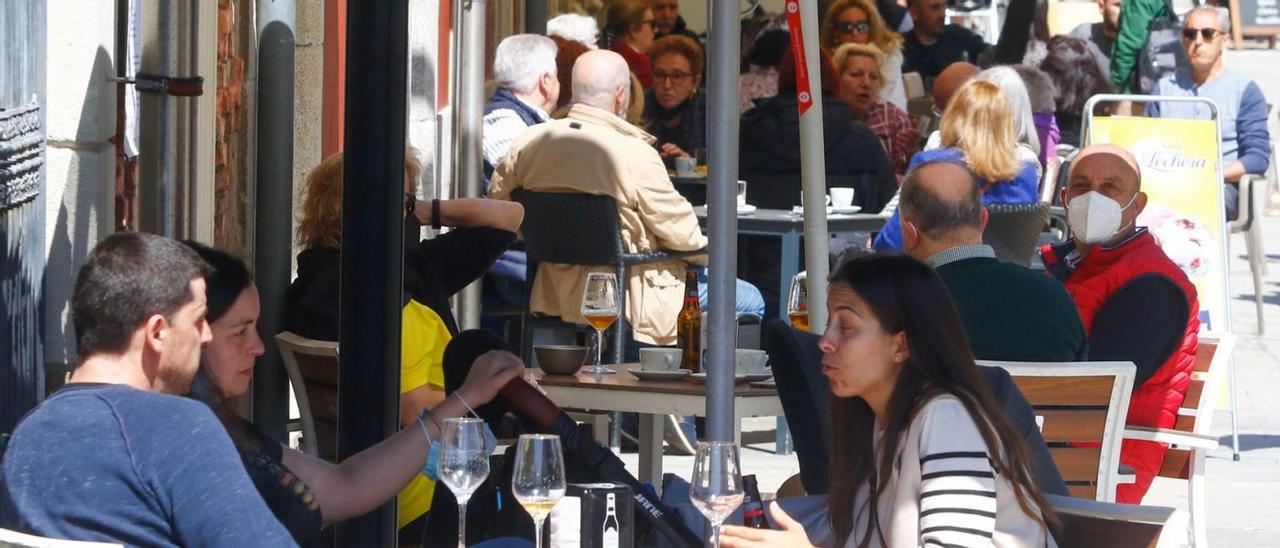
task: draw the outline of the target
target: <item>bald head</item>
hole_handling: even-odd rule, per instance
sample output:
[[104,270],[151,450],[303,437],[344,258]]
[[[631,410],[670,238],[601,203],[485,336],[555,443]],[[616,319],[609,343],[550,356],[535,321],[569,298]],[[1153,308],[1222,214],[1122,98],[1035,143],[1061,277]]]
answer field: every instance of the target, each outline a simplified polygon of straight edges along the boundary
[[966,62],[956,62],[949,65],[936,77],[932,90],[933,102],[939,111],[944,110],[950,99],[961,86],[978,75],[980,71],[979,67]]
[[624,58],[611,50],[590,50],[578,57],[573,66],[573,101],[593,106],[617,113],[628,104],[630,83],[630,71]]
[[1078,173],[1101,166],[1108,166],[1113,174],[1133,183],[1133,191],[1140,191],[1140,167],[1135,157],[1125,148],[1112,144],[1095,144],[1084,148],[1073,160],[1068,176],[1069,180]]
[[977,176],[966,165],[948,161],[934,161],[919,165],[909,172],[902,183],[899,204],[904,236],[904,249],[922,260],[948,246],[980,244],[984,220]]

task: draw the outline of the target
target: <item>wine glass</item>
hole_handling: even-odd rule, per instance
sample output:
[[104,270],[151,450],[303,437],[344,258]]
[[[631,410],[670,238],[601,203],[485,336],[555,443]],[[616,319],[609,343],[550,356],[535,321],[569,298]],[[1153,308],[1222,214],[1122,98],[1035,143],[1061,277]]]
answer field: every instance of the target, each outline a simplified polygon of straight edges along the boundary
[[719,548],[721,526],[726,518],[742,503],[744,496],[743,486],[738,464],[738,448],[733,442],[703,441],[698,444],[690,490],[690,499],[693,504],[712,524],[714,547]]
[[617,320],[620,308],[618,298],[617,278],[614,273],[594,272],[588,274],[582,301],[581,312],[589,324],[595,329],[597,336],[597,357],[596,364],[585,371],[595,374],[612,374],[614,371],[602,365],[603,340],[603,331],[608,328]]
[[490,469],[483,433],[484,422],[480,419],[474,418],[450,418],[444,420],[439,461],[439,477],[454,494],[458,503],[458,547],[465,547],[465,531],[466,507],[470,497],[488,476]]
[[542,548],[542,523],[565,493],[566,485],[561,443],[558,436],[545,434],[526,434],[519,437],[512,481],[512,489],[514,496],[532,518],[535,524],[536,546]]
[[807,306],[807,272],[800,272],[792,277],[787,307],[791,325],[800,331],[809,331],[810,327]]

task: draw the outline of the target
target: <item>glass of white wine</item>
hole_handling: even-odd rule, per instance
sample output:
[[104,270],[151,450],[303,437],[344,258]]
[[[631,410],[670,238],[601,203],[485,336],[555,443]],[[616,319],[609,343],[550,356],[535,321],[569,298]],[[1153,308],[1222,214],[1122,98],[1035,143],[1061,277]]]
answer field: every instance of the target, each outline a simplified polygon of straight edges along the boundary
[[617,319],[620,313],[620,304],[618,298],[618,281],[614,273],[594,272],[588,274],[581,306],[581,312],[589,324],[595,329],[597,336],[597,358],[596,363],[592,368],[588,368],[586,372],[594,374],[611,374],[615,371],[603,366],[602,362],[603,342],[603,331],[610,327]]
[[475,418],[449,418],[444,421],[440,453],[439,470],[439,477],[455,496],[458,502],[458,548],[465,548],[466,507],[470,497],[488,476],[490,469],[483,433],[483,420]]
[[733,442],[703,441],[698,444],[690,490],[690,498],[693,505],[711,522],[713,533],[713,546],[719,547],[721,526],[726,518],[742,503],[744,496],[743,486],[738,464],[738,448]]
[[512,491],[515,497],[533,519],[535,526],[535,540],[537,548],[542,548],[542,530],[545,519],[566,492],[566,482],[561,443],[558,436],[545,434],[526,434],[519,437],[517,448],[512,483]]
[[800,272],[792,277],[787,307],[789,319],[793,327],[802,331],[810,331],[807,297],[807,272]]

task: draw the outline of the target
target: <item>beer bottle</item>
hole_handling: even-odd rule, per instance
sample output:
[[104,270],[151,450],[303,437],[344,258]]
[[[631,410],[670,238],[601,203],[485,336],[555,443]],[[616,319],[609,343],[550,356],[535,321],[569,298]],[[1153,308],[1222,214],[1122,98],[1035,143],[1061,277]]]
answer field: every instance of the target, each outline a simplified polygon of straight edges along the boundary
[[743,514],[744,526],[759,529],[769,529],[771,528],[765,518],[765,509],[758,490],[757,480],[755,475],[742,475],[744,496],[743,503]]
[[682,350],[681,369],[696,373],[700,372],[701,349],[701,315],[698,291],[698,272],[691,268],[686,270],[686,285],[683,306],[677,318],[678,342]]

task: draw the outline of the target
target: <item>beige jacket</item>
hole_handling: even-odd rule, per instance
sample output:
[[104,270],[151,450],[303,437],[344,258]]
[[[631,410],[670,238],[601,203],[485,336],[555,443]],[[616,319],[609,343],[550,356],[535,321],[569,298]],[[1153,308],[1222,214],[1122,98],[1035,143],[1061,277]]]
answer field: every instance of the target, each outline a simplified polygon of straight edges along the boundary
[[[521,188],[537,191],[575,191],[614,197],[617,203],[623,244],[632,253],[663,249],[677,251],[697,250],[708,245],[692,207],[675,189],[657,151],[651,146],[655,138],[611,113],[593,106],[574,104],[566,118],[533,126],[514,141],[505,159],[497,166],[488,191],[491,198],[509,200],[511,191]],[[628,281],[626,313],[636,341],[660,345],[676,344],[676,319],[682,305],[685,263],[679,260],[631,267]],[[532,292],[531,311],[560,317],[569,322],[586,324],[580,310],[586,274],[591,271],[612,271],[606,268],[540,263]]]

